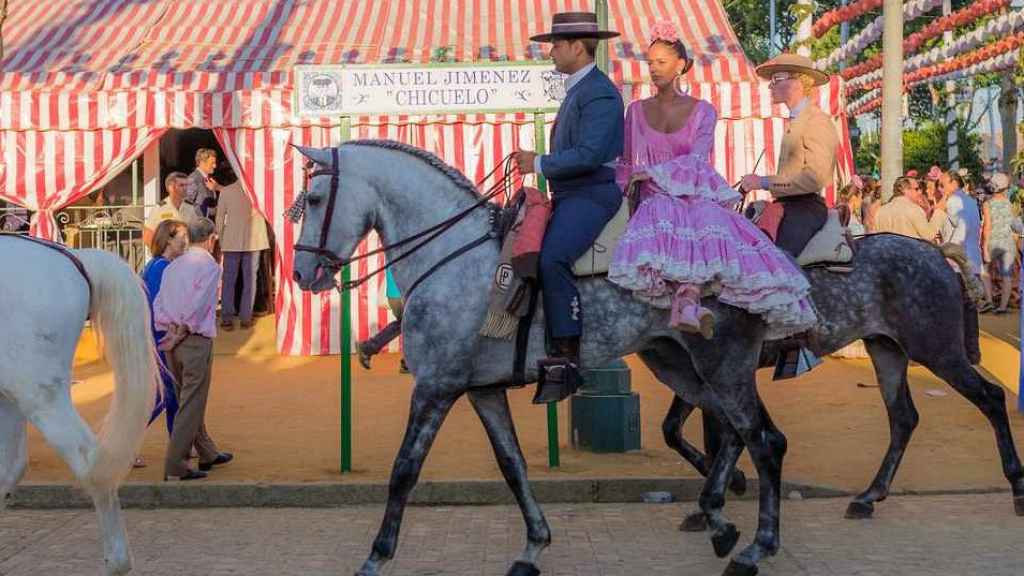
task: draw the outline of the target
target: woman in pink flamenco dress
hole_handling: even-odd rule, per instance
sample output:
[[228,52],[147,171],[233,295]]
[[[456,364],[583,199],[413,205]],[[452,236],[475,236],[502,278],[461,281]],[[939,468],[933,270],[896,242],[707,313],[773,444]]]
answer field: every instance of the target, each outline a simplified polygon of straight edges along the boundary
[[653,29],[654,39],[648,51],[648,64],[659,95],[630,105],[626,112],[625,147],[617,177],[636,211],[614,252],[608,279],[658,308],[671,308],[671,326],[682,331],[701,333],[706,339],[714,336],[714,313],[700,305],[700,299],[706,288],[721,302],[762,316],[768,327],[767,339],[779,339],[808,330],[817,320],[809,298],[809,284],[797,266],[773,244],[767,236],[732,208],[742,198],[709,163],[718,113],[710,103],[681,94],[675,85],[692,63],[671,24],[659,23]]

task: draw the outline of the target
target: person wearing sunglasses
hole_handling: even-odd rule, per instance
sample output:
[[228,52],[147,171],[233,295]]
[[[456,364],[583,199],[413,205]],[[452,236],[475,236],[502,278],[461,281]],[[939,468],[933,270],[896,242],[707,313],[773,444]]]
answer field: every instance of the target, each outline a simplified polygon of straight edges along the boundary
[[839,141],[835,126],[829,117],[814,101],[815,87],[829,83],[829,75],[816,69],[810,59],[796,54],[783,54],[757,68],[757,75],[769,80],[773,104],[786,104],[790,114],[790,120],[782,141],[777,163],[777,174],[772,176],[748,175],[741,180],[744,191],[768,190],[783,209],[782,217],[775,234],[775,244],[794,257],[798,257],[811,238],[825,225],[828,217],[828,210],[822,195],[824,188],[831,183],[836,165],[836,153]]

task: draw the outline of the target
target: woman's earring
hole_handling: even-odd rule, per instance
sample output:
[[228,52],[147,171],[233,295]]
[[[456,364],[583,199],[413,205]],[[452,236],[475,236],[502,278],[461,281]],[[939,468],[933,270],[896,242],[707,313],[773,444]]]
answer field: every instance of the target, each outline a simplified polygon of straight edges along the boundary
[[676,93],[680,95],[688,95],[689,91],[689,84],[683,85],[683,75],[679,73],[675,78],[673,82],[673,87]]

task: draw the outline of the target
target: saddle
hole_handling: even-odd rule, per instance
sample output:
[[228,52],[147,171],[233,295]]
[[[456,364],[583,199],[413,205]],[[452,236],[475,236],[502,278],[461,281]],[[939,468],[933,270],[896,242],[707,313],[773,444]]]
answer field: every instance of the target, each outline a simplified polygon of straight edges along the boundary
[[626,231],[630,216],[628,202],[623,201],[617,213],[606,225],[590,249],[574,263],[573,270],[574,275],[578,278],[607,275],[611,263],[613,250],[621,237]]
[[[797,264],[804,268],[823,267],[833,272],[846,273],[852,270],[849,265],[853,261],[854,251],[854,244],[848,230],[842,225],[838,211],[830,208],[826,224],[808,242],[796,259]],[[757,225],[769,224],[765,220],[773,220],[777,227],[779,218],[769,206],[773,206],[765,201],[756,201],[746,208],[745,216]],[[766,231],[771,237],[771,230]]]

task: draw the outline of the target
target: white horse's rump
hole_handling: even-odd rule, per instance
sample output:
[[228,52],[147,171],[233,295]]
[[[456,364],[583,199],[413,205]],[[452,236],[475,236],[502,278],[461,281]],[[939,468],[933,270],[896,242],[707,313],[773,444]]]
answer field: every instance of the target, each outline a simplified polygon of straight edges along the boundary
[[[0,236],[0,301],[5,317],[0,326],[0,499],[21,479],[26,463],[25,422],[32,422],[64,459],[95,503],[103,536],[107,575],[124,574],[131,570],[131,560],[116,490],[129,471],[145,430],[159,376],[151,334],[147,300],[139,278],[116,255],[94,250],[73,251],[88,273],[93,290],[67,257],[48,247],[17,238]],[[104,353],[115,373],[115,390],[109,413],[97,438],[75,410],[70,397],[71,366],[84,321],[90,316],[102,340]]]

